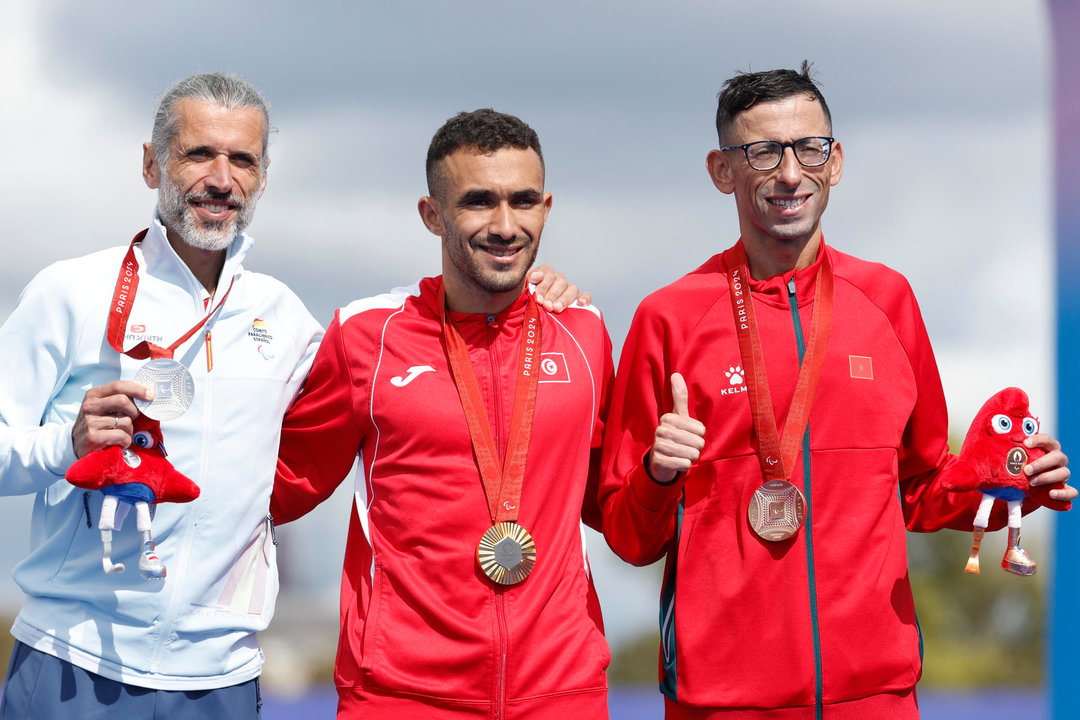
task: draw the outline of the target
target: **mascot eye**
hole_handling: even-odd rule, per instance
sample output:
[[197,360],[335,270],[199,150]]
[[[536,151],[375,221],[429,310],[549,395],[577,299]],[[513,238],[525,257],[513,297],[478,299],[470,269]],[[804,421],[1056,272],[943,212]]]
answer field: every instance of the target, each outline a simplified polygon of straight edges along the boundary
[[1028,417],[1023,420],[1022,428],[1024,433],[1029,436],[1039,432],[1039,425],[1037,420],[1030,417]]
[[143,448],[152,447],[154,443],[152,435],[146,431],[138,431],[133,436],[133,443],[138,446]]
[[1009,416],[1002,414],[996,414],[991,420],[991,426],[996,433],[1001,434],[1009,432],[1012,427],[1012,421]]

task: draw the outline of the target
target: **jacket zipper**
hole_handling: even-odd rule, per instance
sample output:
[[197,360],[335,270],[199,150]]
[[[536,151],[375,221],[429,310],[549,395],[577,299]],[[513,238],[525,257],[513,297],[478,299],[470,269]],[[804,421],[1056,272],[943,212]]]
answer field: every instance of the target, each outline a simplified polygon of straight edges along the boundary
[[[822,664],[813,547],[812,524],[812,506],[810,455],[810,426],[808,420],[803,439],[803,491],[806,507],[805,512],[804,533],[807,561],[808,583],[815,671],[815,720],[823,720],[823,691]],[[800,368],[805,354],[805,345],[797,300],[794,274],[788,283],[788,292],[798,353]],[[818,350],[823,352],[824,348]]]
[[[505,611],[504,587],[494,587],[493,591],[495,595],[495,607],[497,623],[497,638],[498,644],[496,686],[495,690],[496,694],[493,715],[494,720],[500,720],[505,717],[507,648],[508,644]],[[498,349],[499,329],[494,315],[487,315],[489,358],[492,382],[493,408],[493,431],[497,448],[501,448],[502,421],[501,384],[499,380],[501,376]]]
[[[156,673],[164,654],[171,643],[171,636],[177,621],[178,607],[190,556],[204,495],[201,495],[189,505],[190,524],[185,528],[181,550],[176,556],[175,568],[170,567],[169,571],[174,590],[161,622],[161,635],[149,669]],[[201,462],[198,478],[193,478],[200,487],[205,487],[210,455],[209,450],[214,440],[212,427],[213,391],[213,376],[210,371],[209,344],[211,328],[208,324],[206,331],[208,371],[204,383],[204,429],[201,456]],[[203,299],[204,311],[209,305],[209,299]]]

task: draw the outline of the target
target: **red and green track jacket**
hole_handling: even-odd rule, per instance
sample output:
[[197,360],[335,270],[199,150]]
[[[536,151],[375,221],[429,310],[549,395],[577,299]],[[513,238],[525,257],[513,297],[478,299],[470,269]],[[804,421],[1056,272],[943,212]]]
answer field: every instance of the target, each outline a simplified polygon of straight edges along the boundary
[[[335,674],[343,709],[362,708],[366,717],[606,718],[606,668],[610,658],[585,554],[581,520],[600,528],[597,492],[601,438],[614,373],[610,340],[598,310],[573,306],[558,316],[541,310],[542,343],[537,401],[518,519],[535,539],[537,559],[531,574],[520,584],[503,588],[492,583],[477,566],[475,547],[491,521],[463,410],[441,341],[441,310],[436,300],[441,278],[427,278],[412,288],[356,302],[338,311],[319,350],[304,390],[285,418],[271,511],[277,523],[295,520],[330,495],[348,473],[358,452],[361,457],[341,588],[341,627]],[[514,379],[527,293],[500,315],[454,315],[468,348],[499,450],[505,452],[514,396]]]
[[[824,246],[835,270],[834,323],[809,421],[809,463],[804,444],[790,480],[804,491],[808,508],[805,525],[794,538],[777,543],[762,540],[748,527],[747,505],[762,479],[723,259],[731,249],[642,301],[622,352],[605,441],[602,501],[605,537],[613,550],[630,563],[645,565],[667,556],[661,603],[661,690],[683,708],[744,709],[732,717],[763,718],[765,708],[791,709],[791,714],[768,714],[769,718],[814,717],[814,709],[850,701],[868,717],[906,717],[921,670],[920,639],[907,572],[905,530],[971,529],[979,495],[946,493],[939,480],[955,458],[948,453],[946,407],[934,357],[915,298],[903,276],[881,265],[862,261]],[[750,284],[778,428],[783,428],[800,363],[789,285],[792,280],[803,333],[810,328],[819,255],[812,267]],[[651,481],[643,465],[660,415],[671,409],[670,374],[678,370],[688,383],[690,414],[706,425],[705,448],[699,460],[670,487]],[[1004,512],[998,507],[991,525],[1004,525]]]

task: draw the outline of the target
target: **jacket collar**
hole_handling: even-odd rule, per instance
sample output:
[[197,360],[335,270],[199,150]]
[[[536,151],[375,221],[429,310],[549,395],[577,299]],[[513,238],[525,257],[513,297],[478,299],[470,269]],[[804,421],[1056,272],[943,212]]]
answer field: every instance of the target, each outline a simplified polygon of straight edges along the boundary
[[[178,256],[167,239],[166,230],[156,212],[145,236],[140,244],[143,261],[147,273],[159,278],[187,288],[199,298],[206,298],[210,295],[187,266]],[[228,287],[231,280],[243,272],[242,262],[254,244],[254,239],[242,232],[232,241],[227,250],[226,258],[218,283],[219,288]]]

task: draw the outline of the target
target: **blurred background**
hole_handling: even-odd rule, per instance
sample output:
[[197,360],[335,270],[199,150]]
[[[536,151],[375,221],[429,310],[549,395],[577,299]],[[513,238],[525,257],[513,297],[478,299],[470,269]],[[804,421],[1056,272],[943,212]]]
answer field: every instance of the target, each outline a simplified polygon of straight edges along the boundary
[[[847,160],[824,223],[827,242],[846,252],[888,264],[908,276],[921,304],[946,389],[955,449],[982,400],[1006,385],[1025,387],[1046,431],[1057,431],[1053,370],[1051,26],[1044,1],[1022,0],[750,2],[592,0],[517,4],[501,2],[335,2],[131,3],[114,0],[5,0],[0,6],[0,134],[5,140],[0,206],[5,252],[0,269],[0,320],[33,274],[52,261],[126,242],[149,221],[156,199],[140,178],[141,143],[149,138],[155,96],[172,82],[197,71],[226,70],[243,75],[273,104],[270,179],[251,231],[258,243],[246,266],[289,283],[323,323],[340,304],[439,272],[438,240],[420,224],[415,203],[425,192],[423,161],[431,135],[451,114],[487,105],[520,116],[541,135],[553,204],[540,255],[589,291],[605,314],[617,354],[638,301],[736,241],[734,202],[717,192],[705,173],[704,156],[715,144],[715,93],[734,72],[814,64]],[[1052,562],[1048,511],[1024,522],[1024,545],[1040,565],[1039,575],[1025,581],[997,571],[994,556],[1006,546],[1003,535],[984,540],[984,575],[962,574],[971,537],[955,532],[909,537],[911,574],[925,643],[924,714],[928,703],[990,697],[1004,687],[1026,702],[1042,701],[1044,586]],[[337,589],[352,494],[348,482],[320,510],[279,532],[283,587],[273,628],[261,638],[268,657],[263,686],[283,703],[329,689],[337,629]],[[588,544],[614,657],[609,676],[613,687],[638,687],[655,704],[657,601],[661,567],[632,568],[615,559],[595,533]],[[0,614],[13,617],[22,599],[8,572],[27,549],[29,498],[4,498],[0,504]],[[982,714],[1004,712],[1004,698]]]

